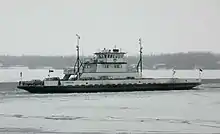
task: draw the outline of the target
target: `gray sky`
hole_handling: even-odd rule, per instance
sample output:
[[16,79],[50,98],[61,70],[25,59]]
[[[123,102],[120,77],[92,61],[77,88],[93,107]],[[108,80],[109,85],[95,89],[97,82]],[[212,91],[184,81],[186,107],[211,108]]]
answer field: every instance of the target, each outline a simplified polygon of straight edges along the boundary
[[75,54],[76,39],[75,34],[77,33],[81,35],[81,45],[84,55],[90,54],[96,51],[100,48],[108,48],[116,46],[128,52],[130,55],[137,54],[138,48],[138,38],[142,36],[144,49],[144,54],[157,53],[162,53],[196,51],[211,51],[220,53],[220,0],[0,0],[0,54],[21,55],[71,55]]

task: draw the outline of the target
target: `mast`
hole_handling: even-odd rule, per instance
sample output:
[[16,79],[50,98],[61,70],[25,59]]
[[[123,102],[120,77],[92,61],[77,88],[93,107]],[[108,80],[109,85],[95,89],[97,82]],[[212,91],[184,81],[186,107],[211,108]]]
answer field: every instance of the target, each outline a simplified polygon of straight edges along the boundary
[[142,48],[143,50],[142,44],[142,40],[143,39],[139,38],[140,52],[139,50],[140,56],[139,62],[140,64],[140,74],[142,78],[143,63],[142,58],[143,60],[142,55]]
[[76,45],[77,51],[77,79],[79,79],[80,68],[80,64],[79,51],[79,44],[80,36],[77,34],[76,33],[77,39],[77,47]]

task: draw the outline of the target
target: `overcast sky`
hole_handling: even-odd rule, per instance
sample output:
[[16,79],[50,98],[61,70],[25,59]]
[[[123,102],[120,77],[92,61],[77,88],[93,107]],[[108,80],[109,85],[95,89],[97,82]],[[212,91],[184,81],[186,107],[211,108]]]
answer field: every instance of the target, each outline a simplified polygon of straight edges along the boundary
[[75,55],[76,38],[75,33],[81,36],[80,44],[84,55],[88,55],[102,48],[111,48],[117,46],[132,55],[138,53],[138,38],[141,37],[143,41],[144,54],[157,53],[167,53],[195,51],[210,51],[220,53],[220,0],[0,0],[0,54],[19,55]]

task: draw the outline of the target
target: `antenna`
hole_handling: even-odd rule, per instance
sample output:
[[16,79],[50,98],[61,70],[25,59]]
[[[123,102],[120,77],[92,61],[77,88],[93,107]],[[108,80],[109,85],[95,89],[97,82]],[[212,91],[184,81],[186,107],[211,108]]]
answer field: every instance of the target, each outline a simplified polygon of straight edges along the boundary
[[81,52],[80,50],[81,55],[80,59],[81,58],[80,62],[83,63],[84,63],[85,57],[84,53],[83,44],[81,42],[80,47]]
[[142,76],[143,65],[142,56],[142,51],[143,47],[142,46],[142,40],[143,39],[139,38],[140,52],[140,68],[141,78]]
[[143,50],[142,44],[142,40],[143,39],[139,38],[139,42],[140,48],[139,53],[140,57],[139,55],[139,60],[137,66],[137,72],[139,72],[139,66],[140,68],[140,76],[142,77],[143,64],[142,61],[142,48]]
[[79,52],[79,44],[80,36],[77,34],[76,33],[77,39],[77,47],[76,45],[77,51],[77,79],[79,79],[79,75],[80,69],[79,70],[80,65]]

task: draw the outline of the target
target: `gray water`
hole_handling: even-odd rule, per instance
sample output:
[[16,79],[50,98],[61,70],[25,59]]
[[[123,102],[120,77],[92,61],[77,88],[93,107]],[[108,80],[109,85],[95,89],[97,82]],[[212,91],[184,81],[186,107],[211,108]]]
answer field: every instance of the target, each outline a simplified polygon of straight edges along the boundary
[[176,91],[161,91],[139,92],[106,93],[60,94],[30,94],[12,87],[8,88],[5,86],[0,88],[0,133],[11,133],[15,134],[20,133],[74,133],[140,133],[215,133],[220,132],[220,84],[216,83],[214,84],[206,84],[199,86],[196,90]]

